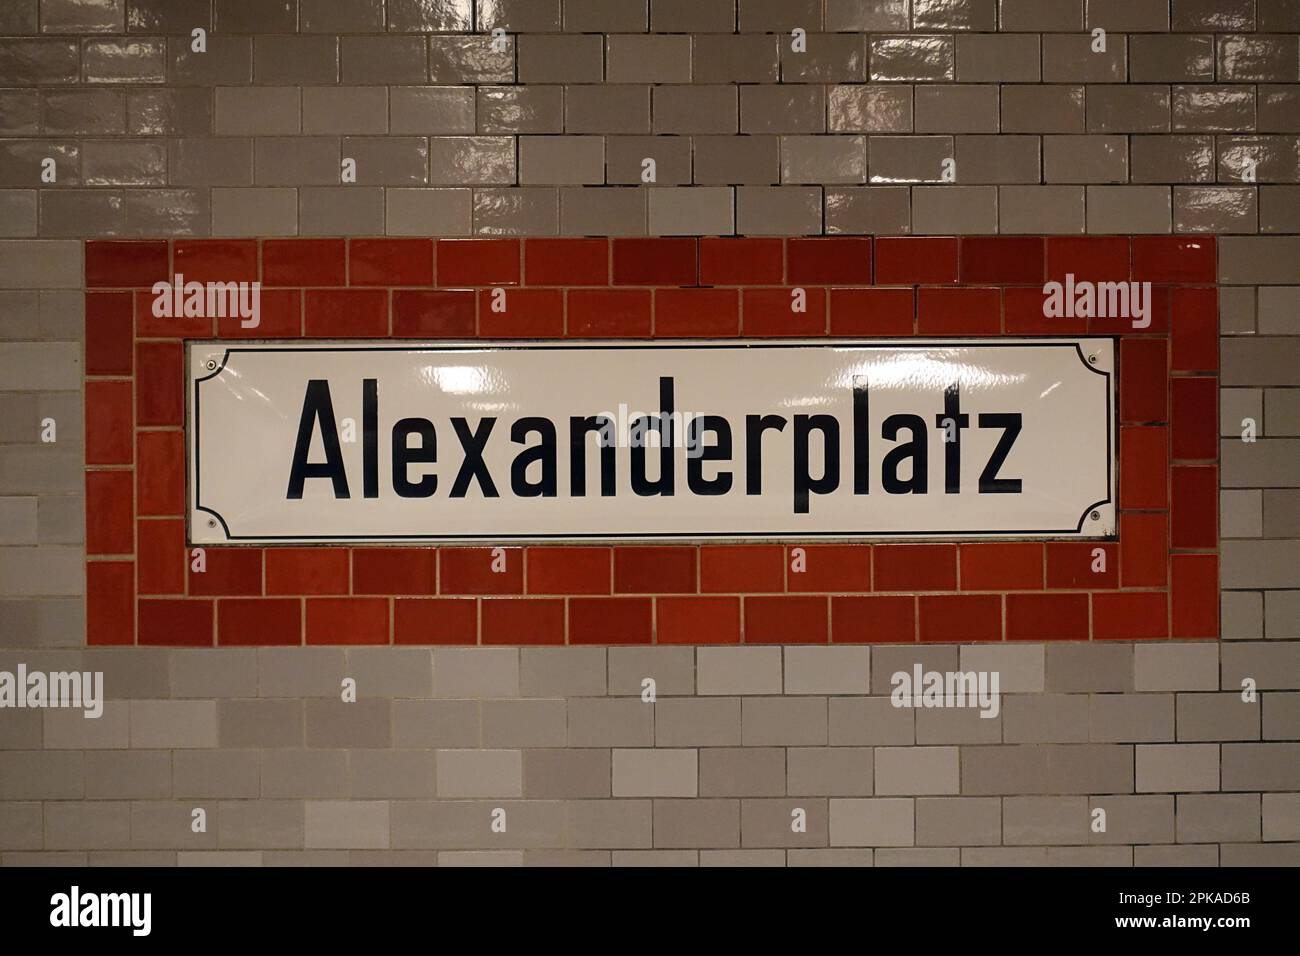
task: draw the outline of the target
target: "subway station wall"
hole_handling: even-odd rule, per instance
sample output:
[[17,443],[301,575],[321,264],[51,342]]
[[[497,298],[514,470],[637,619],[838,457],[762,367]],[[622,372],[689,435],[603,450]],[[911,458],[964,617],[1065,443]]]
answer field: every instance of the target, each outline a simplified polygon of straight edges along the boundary
[[[1217,529],[1218,310],[1215,245],[1210,237],[996,237],[527,239],[346,239],[93,241],[87,246],[87,521],[88,643],[153,645],[819,643],[1204,638],[1219,636]],[[785,337],[1027,336],[1068,333],[1118,336],[1119,541],[821,544],[654,545],[490,547],[186,547],[184,341],[238,337],[402,340]],[[244,329],[238,316],[157,318],[153,285],[180,275],[188,282],[263,282],[264,316],[258,329]],[[1131,317],[1045,318],[1045,282],[1151,282],[1150,327],[1134,329]],[[791,308],[795,289],[807,295],[806,312]]]
[[[1300,865],[1300,15],[1292,0],[6,0],[0,3],[0,666],[105,672],[104,719],[32,710],[0,710],[0,864],[1227,865]],[[178,552],[176,350],[184,337],[238,337],[238,328],[138,328],[148,285],[178,265],[260,278],[276,335],[557,336],[777,335],[791,319],[770,300],[802,281],[824,324],[799,335],[1028,335],[1043,281],[1065,266],[1152,278],[1170,324],[1119,335],[1121,471],[1146,476],[1141,507],[1125,502],[1103,582],[1053,545],[944,546],[924,563],[887,543],[819,553],[798,578],[783,548],[512,550],[504,583],[468,550],[417,548],[395,573],[379,550],[321,550],[316,567],[269,548],[243,567],[215,548],[203,579]],[[918,666],[999,670],[1005,695],[1000,716],[889,708],[890,674]],[[795,239],[849,241],[822,264]],[[508,322],[483,306],[498,283],[517,309]],[[673,624],[673,608],[714,614],[707,626]],[[485,824],[498,805],[512,815],[508,838]],[[808,810],[808,833],[789,833],[792,806]],[[343,678],[358,681],[357,704],[338,701]],[[191,832],[194,807],[209,810],[209,833]],[[1043,259],[995,241],[1025,236]],[[1089,830],[1095,808],[1108,810],[1109,833]],[[644,678],[657,679],[658,703],[640,700]],[[266,623],[231,621],[257,605]],[[620,634],[655,645],[603,645]]]

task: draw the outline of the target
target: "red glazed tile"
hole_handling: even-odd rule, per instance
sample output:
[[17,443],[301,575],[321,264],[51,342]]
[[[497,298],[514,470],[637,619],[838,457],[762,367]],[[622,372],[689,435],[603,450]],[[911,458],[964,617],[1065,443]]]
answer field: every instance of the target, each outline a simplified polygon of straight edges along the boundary
[[1047,298],[1041,287],[1009,287],[1003,290],[1005,330],[1008,335],[1043,334],[1053,335],[1080,334],[1087,331],[1088,319],[1068,316],[1045,316],[1044,311]]
[[440,239],[436,245],[437,285],[442,286],[499,286],[520,284],[520,241],[516,239]]
[[573,598],[569,600],[569,644],[650,644],[652,640],[652,603],[650,598]]
[[1093,595],[1093,638],[1099,640],[1111,639],[1132,640],[1167,637],[1169,633],[1168,621],[1167,594],[1163,591],[1153,592],[1130,592],[1098,593]]
[[830,293],[830,333],[835,336],[911,336],[915,329],[915,294],[911,288],[872,288],[868,289],[832,289]]
[[393,291],[393,336],[398,337],[456,338],[473,338],[476,333],[476,305],[475,292],[468,290],[406,291]]
[[132,371],[133,343],[133,295],[128,292],[87,293],[85,297],[85,358],[87,375],[130,375]]
[[342,286],[346,284],[346,252],[345,241],[341,239],[268,239],[263,244],[263,284],[269,286]]
[[524,257],[525,281],[527,285],[578,286],[605,285],[609,283],[610,261],[609,240],[602,238],[573,238],[551,239],[540,238],[524,240]]
[[831,598],[832,632],[832,643],[911,643],[916,641],[916,597],[909,595],[871,595],[867,596],[835,596]]
[[192,561],[189,566],[188,587],[190,595],[211,596],[257,596],[262,594],[263,554],[262,549],[210,547],[205,549],[205,571],[196,571]]
[[185,499],[184,450],[184,435],[178,431],[164,432],[137,432],[137,499],[139,514],[143,516],[183,516]]
[[883,237],[876,240],[875,251],[875,282],[882,284],[919,285],[938,285],[959,282],[959,240],[954,237]]
[[567,335],[574,337],[650,337],[652,329],[652,296],[649,290],[577,290],[568,291]]
[[85,385],[85,459],[87,465],[129,464],[133,461],[134,441],[132,402],[132,383],[128,381],[88,381]]
[[613,285],[696,285],[698,276],[697,240],[693,238],[617,238],[613,239]]
[[1121,422],[1163,422],[1168,420],[1168,361],[1166,340],[1159,338],[1129,338],[1120,341],[1120,380],[1119,397]]
[[[189,294],[182,288],[178,303],[176,287],[172,286],[158,295],[148,291],[137,291],[133,297],[134,301],[136,336],[140,338],[206,338],[212,336],[213,320],[205,304],[200,315],[188,315],[184,313],[184,296]],[[201,287],[195,284],[190,291],[196,291]],[[192,280],[186,279],[186,287]]]
[[870,284],[872,280],[872,240],[868,238],[833,237],[829,238],[792,238],[787,241],[787,280],[790,285],[805,285]]
[[917,302],[918,328],[922,335],[955,335],[998,334],[1001,329],[1001,291],[995,288],[964,288],[919,288]]
[[1042,589],[1044,580],[1044,558],[1043,545],[1036,543],[973,543],[959,545],[959,558],[961,587],[963,591],[980,590],[984,591]]
[[696,549],[689,546],[645,547],[622,546],[614,548],[614,593],[660,594],[665,593],[693,593],[697,591]]
[[178,239],[173,246],[174,272],[184,276],[184,281],[213,282],[258,282],[257,240],[213,239]]
[[436,550],[432,548],[357,548],[352,551],[352,593],[360,595],[431,595],[436,592],[435,583]]
[[166,241],[138,241],[90,240],[85,243],[85,280],[88,288],[113,288],[148,287],[159,281],[170,281],[168,248]]
[[138,344],[136,352],[136,424],[140,426],[180,426],[184,424],[184,349],[180,343],[147,342]]
[[961,281],[966,283],[1039,284],[1044,283],[1045,267],[1045,243],[1043,237],[1029,236],[994,236],[990,237],[964,237],[961,241]]
[[1175,288],[1172,292],[1171,320],[1172,328],[1172,368],[1176,371],[1217,371],[1219,366],[1218,337],[1218,297],[1216,288]]
[[563,645],[565,641],[565,601],[561,598],[496,598],[481,601],[482,643],[498,645]]
[[236,315],[217,318],[218,335],[223,338],[273,338],[296,337],[302,335],[302,292],[295,289],[262,289],[260,293],[260,306],[258,312],[258,322],[256,326],[244,327],[242,319]]
[[955,545],[945,544],[937,545],[925,544],[913,545],[896,544],[892,545],[879,545],[874,548],[875,574],[875,591],[896,591],[957,590],[957,550]]
[[1172,637],[1177,638],[1214,638],[1219,636],[1219,591],[1218,558],[1215,554],[1195,555],[1174,555],[1171,559],[1171,580]]
[[[826,290],[821,288],[806,288],[800,297],[797,289],[744,289],[742,295],[742,326],[744,334],[750,336],[825,336],[827,328]],[[804,311],[796,311],[800,305]]]
[[1054,237],[1046,238],[1046,274],[1048,281],[1065,282],[1067,274],[1072,274],[1076,281],[1127,281],[1130,277],[1130,240],[1126,237],[1096,236]]
[[1172,283],[1215,282],[1217,277],[1216,270],[1215,239],[1208,237],[1164,236],[1137,236],[1132,239],[1133,280]]
[[[790,572],[787,579],[789,592],[857,592],[871,590],[871,547],[867,545],[823,545],[794,547],[787,549],[786,558]],[[804,552],[800,556],[796,551]]]
[[654,330],[658,337],[728,337],[740,334],[740,295],[738,290],[704,288],[681,289],[665,288],[656,290],[654,300],[655,315]]
[[478,329],[481,336],[487,338],[558,338],[564,335],[564,295],[561,289],[502,289],[503,294],[499,299],[493,291],[485,290],[478,295]]
[[1087,640],[1089,636],[1089,597],[1085,594],[1012,594],[1007,596],[1007,640]]
[[1127,426],[1121,428],[1119,473],[1120,481],[1120,505],[1126,509],[1163,509],[1167,502],[1168,466],[1167,428]]
[[212,647],[214,642],[213,630],[214,602],[209,599],[143,599],[138,600],[139,641],[140,646]]
[[388,329],[388,291],[377,289],[341,289],[337,290],[306,290],[304,299],[305,335],[312,337],[337,338],[386,336]]
[[755,593],[783,591],[785,586],[784,550],[781,546],[753,545],[711,545],[700,548],[700,563],[701,590],[705,592]]
[[456,598],[434,599],[399,599],[394,600],[394,643],[405,645],[477,645],[478,621],[477,600]]
[[1218,491],[1217,467],[1211,466],[1177,466],[1172,469],[1171,486],[1171,543],[1175,549],[1214,549],[1217,544],[1217,517]]
[[661,644],[738,644],[741,638],[740,611],[740,597],[714,596],[710,597],[661,597],[656,599],[656,643]]
[[1163,512],[1126,512],[1120,514],[1120,539],[1121,587],[1163,587],[1166,583],[1169,551],[1168,514]]
[[444,595],[457,594],[523,594],[524,550],[519,548],[490,549],[486,548],[445,548],[438,551],[439,571],[439,592]]
[[783,283],[784,263],[784,244],[780,238],[702,238],[699,245],[700,267],[700,282],[705,285],[728,286],[753,285],[774,285]]
[[389,645],[389,601],[385,598],[306,598],[305,644],[310,645]]
[[[1072,589],[1087,590],[1110,589],[1118,587],[1119,575],[1117,546],[1112,542],[1090,541],[1073,542],[1047,542],[1046,547],[1047,575],[1047,589]],[[1097,550],[1104,553],[1100,556],[1096,555]]]
[[86,641],[89,646],[130,645],[135,642],[135,612],[134,565],[128,561],[92,561],[86,565]]
[[606,547],[533,547],[527,549],[527,592],[532,594],[611,594],[611,549]]
[[267,595],[347,595],[349,588],[349,552],[343,548],[268,548],[265,553]]
[[[1150,287],[1150,300],[1147,306],[1149,313],[1144,317],[1148,324],[1143,327],[1136,327],[1135,304],[1124,287],[1117,293],[1118,299],[1113,306],[1108,292],[1106,311],[1117,313],[1113,315],[1091,317],[1088,321],[1088,333],[1103,335],[1139,335],[1144,336],[1166,334],[1170,328],[1171,286],[1155,285]],[[1138,294],[1145,296],[1145,291]]]
[[1000,641],[1002,637],[1002,597],[997,595],[920,595],[919,600],[919,627],[920,641],[924,643],[958,643],[992,641]]
[[189,558],[186,546],[184,521],[179,519],[138,520],[136,534],[138,592],[143,595],[178,595],[184,593],[185,571]]
[[134,550],[133,475],[128,471],[91,471],[86,473],[86,552],[91,555],[132,554]]
[[787,595],[749,596],[744,598],[744,644],[824,644],[828,642],[829,634],[828,598],[823,596]]
[[1218,379],[1205,377],[1191,378],[1180,377],[1174,379],[1172,392],[1173,418],[1171,432],[1172,457],[1176,460],[1195,459],[1215,459],[1218,455]]
[[296,646],[302,644],[303,619],[302,601],[292,598],[236,598],[217,601],[217,642],[219,646]]
[[349,246],[349,272],[350,284],[356,286],[396,286],[433,285],[433,241],[429,239],[411,238],[357,238],[351,240]]

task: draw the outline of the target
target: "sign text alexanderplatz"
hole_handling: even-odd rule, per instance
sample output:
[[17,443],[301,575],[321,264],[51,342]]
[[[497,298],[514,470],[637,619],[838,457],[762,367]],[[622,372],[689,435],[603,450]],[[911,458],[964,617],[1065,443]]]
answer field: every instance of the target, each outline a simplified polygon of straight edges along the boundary
[[659,539],[1074,538],[1115,534],[1114,347],[1110,338],[980,340],[509,343],[277,342],[195,342],[188,353],[189,535],[193,543],[590,541]]

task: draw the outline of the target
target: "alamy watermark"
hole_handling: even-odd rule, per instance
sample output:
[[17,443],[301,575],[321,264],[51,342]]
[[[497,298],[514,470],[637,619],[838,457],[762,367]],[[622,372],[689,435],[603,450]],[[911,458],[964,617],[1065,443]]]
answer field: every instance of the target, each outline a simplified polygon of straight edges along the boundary
[[983,671],[951,672],[925,671],[920,663],[916,663],[912,671],[899,671],[891,675],[891,702],[895,708],[979,708],[981,718],[996,718],[1000,712],[999,671]]
[[102,717],[104,704],[103,687],[103,672],[58,671],[54,672],[29,671],[24,663],[19,663],[15,672],[0,671],[0,708],[54,708],[82,709],[84,718],[95,719]]
[[1043,316],[1049,318],[1116,318],[1132,320],[1132,327],[1139,330],[1151,326],[1152,311],[1152,282],[1118,281],[1095,282],[1075,279],[1074,273],[1067,273],[1063,282],[1050,281],[1043,286]]
[[239,318],[241,327],[249,330],[260,326],[260,282],[210,282],[186,281],[183,274],[176,272],[171,283],[159,281],[151,288],[155,297],[152,306],[152,313],[155,318]]
[[61,928],[94,927],[128,927],[136,937],[148,936],[151,931],[152,893],[82,893],[78,885],[72,885],[67,893],[57,893],[51,896],[50,926]]

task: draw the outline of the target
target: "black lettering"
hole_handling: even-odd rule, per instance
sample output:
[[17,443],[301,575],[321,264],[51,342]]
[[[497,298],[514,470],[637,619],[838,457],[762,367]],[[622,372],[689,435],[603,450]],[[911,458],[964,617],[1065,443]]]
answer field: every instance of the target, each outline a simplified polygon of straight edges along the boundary
[[854,494],[869,495],[870,473],[869,391],[866,376],[854,376],[852,409]]
[[[517,444],[526,444],[528,434],[536,434],[541,436],[540,444],[519,453],[512,464],[511,473],[511,485],[513,493],[519,497],[557,497],[556,427],[551,420],[541,417],[526,417],[515,421],[511,431],[512,441]],[[534,464],[540,465],[541,477],[533,483],[528,480],[527,471]]]
[[[707,480],[703,475],[703,462],[708,461],[730,461],[732,454],[732,434],[729,422],[724,417],[707,415],[693,418],[688,427],[688,443],[687,472],[688,487],[693,494],[708,496],[726,495],[732,487],[733,477],[731,471],[719,471],[716,477]],[[706,431],[717,434],[717,442],[713,445],[705,445],[702,434]]]
[[[672,377],[660,377],[660,414],[656,416],[642,416],[637,419],[633,427],[640,437],[632,442],[630,479],[633,492],[639,496],[674,496],[674,430],[671,416],[674,409],[674,381]],[[660,465],[658,479],[651,480],[646,477],[647,458],[645,437],[648,430],[659,434]]]
[[953,383],[945,390],[944,401],[944,412],[936,417],[936,427],[942,430],[944,442],[945,486],[945,494],[956,494],[960,492],[961,470],[961,429],[969,427],[969,415],[961,414],[959,385]]
[[363,379],[363,497],[367,499],[378,499],[378,416],[377,379]]
[[601,497],[613,497],[616,493],[616,452],[613,438],[614,422],[606,416],[578,417],[570,417],[570,483],[572,496],[581,497],[586,495],[586,435],[592,432],[597,433],[600,453]]
[[997,478],[998,473],[1005,462],[1022,428],[1022,415],[1018,413],[987,413],[978,415],[979,427],[1003,428],[1003,432],[979,478],[979,494],[991,494],[1022,493],[1022,480],[1018,478],[1013,479]]
[[[797,414],[794,418],[794,512],[800,514],[807,513],[809,509],[809,494],[828,494],[838,489],[840,465],[839,434],[839,423],[837,418],[831,415],[811,415]],[[809,473],[809,439],[813,431],[821,432],[823,439],[823,465],[821,478],[813,479]]]
[[[437,445],[435,428],[432,422],[421,418],[407,418],[398,421],[393,427],[391,457],[393,486],[397,496],[405,498],[427,498],[434,495],[438,481],[436,474],[429,473],[414,482],[409,480],[408,465],[412,463],[433,463],[437,461]],[[413,448],[408,446],[408,438],[414,434],[420,439],[418,445]]]
[[[341,449],[328,381],[321,379],[308,380],[294,449],[286,499],[302,499],[306,478],[330,478],[335,499],[349,499],[350,495]],[[313,431],[318,422],[326,460],[319,463],[307,462]]]
[[778,415],[757,415],[751,414],[746,416],[746,495],[762,495],[762,436],[766,430],[783,431],[788,419]]
[[[885,457],[882,464],[882,485],[888,494],[926,494],[928,490],[928,464],[927,431],[924,419],[917,415],[897,414],[888,417],[882,424],[882,435],[886,440],[895,441],[900,429],[907,428],[911,434],[911,441],[893,448]],[[906,482],[898,477],[899,465],[911,459],[911,476]]]
[[493,417],[482,418],[476,429],[471,433],[466,419],[454,416],[451,421],[465,455],[464,459],[454,482],[451,494],[452,498],[465,498],[471,480],[477,480],[485,497],[492,498],[500,496],[483,459],[483,450],[497,419]]

